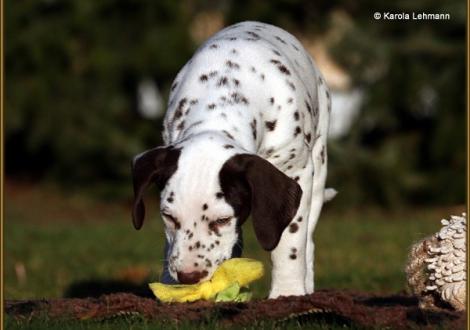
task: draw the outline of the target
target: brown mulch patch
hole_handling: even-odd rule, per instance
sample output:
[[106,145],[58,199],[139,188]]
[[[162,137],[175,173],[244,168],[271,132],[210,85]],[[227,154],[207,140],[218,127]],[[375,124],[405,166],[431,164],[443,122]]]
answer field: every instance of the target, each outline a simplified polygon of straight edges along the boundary
[[41,300],[5,301],[5,312],[14,317],[29,318],[46,313],[51,318],[61,318],[65,317],[77,320],[103,320],[120,316],[137,315],[148,319],[166,321],[187,321],[196,322],[215,319],[224,324],[248,325],[264,321],[274,321],[281,322],[292,319],[304,322],[314,322],[320,318],[324,321],[362,327],[417,328],[434,328],[438,326],[447,329],[466,329],[466,315],[452,310],[426,311],[419,310],[417,299],[411,296],[401,294],[384,296],[367,293],[333,290],[321,290],[313,294],[297,297],[283,297],[273,300],[257,300],[247,303],[215,303],[204,301],[181,304],[164,304],[153,299],[141,297],[127,293],[106,294],[98,298],[70,298]]

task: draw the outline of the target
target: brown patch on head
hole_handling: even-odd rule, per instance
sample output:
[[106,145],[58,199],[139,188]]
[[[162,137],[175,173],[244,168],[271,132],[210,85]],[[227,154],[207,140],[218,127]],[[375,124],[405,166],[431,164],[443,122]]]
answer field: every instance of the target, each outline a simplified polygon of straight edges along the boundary
[[266,160],[258,156],[250,154],[238,154],[226,161],[219,174],[220,184],[226,200],[232,207],[240,226],[246,220],[251,211],[253,224],[256,236],[261,245],[265,250],[270,251],[276,247],[284,230],[292,220],[299,206],[302,191],[299,185]]
[[208,207],[207,203],[204,203],[202,207],[203,210],[207,210],[208,208]]
[[[177,164],[180,153],[180,149],[175,149],[172,147],[160,147],[149,150],[135,158],[132,164],[132,173],[134,193],[134,197],[132,215],[133,224],[136,229],[140,229],[143,224],[145,216],[144,194],[146,189],[152,184],[155,183],[160,190],[164,188],[165,184],[177,169]],[[174,197],[170,192],[170,198]]]

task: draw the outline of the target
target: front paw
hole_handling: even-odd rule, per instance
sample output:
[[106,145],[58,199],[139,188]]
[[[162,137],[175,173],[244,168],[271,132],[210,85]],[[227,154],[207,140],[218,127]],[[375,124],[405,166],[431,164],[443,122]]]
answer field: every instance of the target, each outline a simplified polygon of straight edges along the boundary
[[306,294],[306,291],[303,285],[293,285],[295,286],[290,286],[276,287],[272,288],[269,294],[268,300],[269,299],[275,299],[281,296],[301,296]]

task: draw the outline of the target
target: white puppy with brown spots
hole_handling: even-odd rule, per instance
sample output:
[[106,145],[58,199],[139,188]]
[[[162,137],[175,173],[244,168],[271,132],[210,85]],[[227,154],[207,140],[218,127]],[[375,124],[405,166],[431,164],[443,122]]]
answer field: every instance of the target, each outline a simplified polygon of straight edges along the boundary
[[241,255],[241,226],[251,213],[255,233],[262,247],[272,253],[272,282],[269,297],[273,298],[283,295],[303,295],[314,291],[314,247],[312,235],[324,201],[324,188],[327,171],[327,157],[326,146],[330,107],[329,92],[321,75],[310,56],[295,37],[278,27],[257,22],[243,22],[223,29],[204,43],[178,74],[172,86],[163,134],[165,145],[145,152],[135,157],[132,166],[135,196],[133,215],[134,226],[138,229],[142,226],[145,213],[143,194],[148,185],[155,182],[161,190],[161,212],[164,222],[167,243],[164,282],[195,283],[209,278],[222,261]]

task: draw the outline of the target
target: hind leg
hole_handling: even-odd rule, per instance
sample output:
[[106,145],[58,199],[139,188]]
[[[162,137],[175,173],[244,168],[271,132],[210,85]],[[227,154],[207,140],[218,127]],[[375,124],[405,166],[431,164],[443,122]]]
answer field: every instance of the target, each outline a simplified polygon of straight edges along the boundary
[[305,257],[306,267],[305,287],[307,294],[314,292],[314,250],[313,233],[321,211],[324,201],[324,190],[327,172],[326,140],[319,138],[312,151],[312,155],[314,167],[314,172],[310,207],[307,230],[306,249]]

